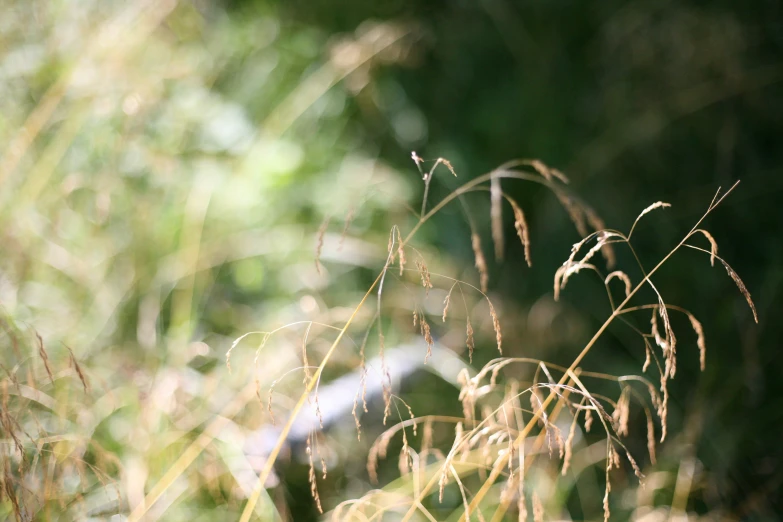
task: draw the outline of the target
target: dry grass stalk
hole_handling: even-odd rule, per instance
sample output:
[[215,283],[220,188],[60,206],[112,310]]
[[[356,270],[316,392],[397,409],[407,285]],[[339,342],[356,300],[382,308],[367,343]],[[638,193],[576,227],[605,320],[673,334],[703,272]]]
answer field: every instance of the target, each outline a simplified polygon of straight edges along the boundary
[[758,318],[756,308],[749,292],[744,283],[739,276],[724,259],[717,256],[716,251],[711,250],[709,252],[701,248],[689,244],[685,244],[687,247],[710,254],[711,258],[714,256],[716,258],[721,262],[729,275],[733,280],[747,302],[752,311],[755,323],[758,323]]
[[412,451],[409,447],[408,443],[407,436],[405,429],[402,430],[403,438],[403,445],[399,455],[398,462],[398,468],[400,472],[401,476],[407,475],[410,471],[413,465],[411,453]]
[[702,325],[692,313],[685,311],[693,328],[697,336],[697,345],[699,349],[700,359],[700,367],[701,371],[704,371],[706,366],[706,343]]
[[21,507],[15,491],[14,484],[15,480],[11,472],[9,463],[6,459],[3,474],[3,484],[6,496],[11,503],[14,514],[16,520],[20,522],[24,520]]
[[[570,196],[564,191],[553,185],[549,185],[574,224],[579,234],[584,237],[588,235],[588,222],[595,231],[599,231],[605,228],[603,221],[591,207],[582,203]],[[531,166],[546,179],[551,182],[556,178],[566,185],[569,181],[563,173],[556,169],[550,168],[538,160],[534,160],[527,162],[521,162]],[[604,244],[601,249],[609,267],[613,266],[615,261],[613,250],[610,244]]]
[[396,251],[394,254],[392,251],[395,243],[396,235],[396,224],[391,229],[388,237],[387,244],[387,252],[390,256],[389,261],[389,265],[393,264],[396,256]]
[[419,158],[418,154],[414,151],[411,152],[411,157],[412,159],[419,169],[421,172],[421,166],[424,160],[420,157]]
[[[585,431],[589,431],[593,421],[592,410],[595,410],[608,435],[611,429],[607,421],[611,422],[617,435],[626,436],[628,432],[631,386],[624,385],[612,416],[581,385],[584,398],[590,398],[590,406],[580,405],[575,415],[566,442],[555,424],[556,418],[563,405],[574,406],[567,396],[573,388],[564,384],[566,376],[559,382],[553,379],[546,367],[542,365],[550,382],[533,386],[550,389],[550,395],[544,400],[534,388],[529,395],[535,416],[525,425],[522,421],[521,412],[512,407],[512,415],[519,415],[514,431],[509,424],[510,416],[504,406],[495,409],[481,397],[491,397],[488,401],[497,400],[497,394],[491,394],[501,364],[495,364],[495,370],[485,370],[472,379],[466,368],[459,373],[460,398],[466,423],[476,424],[476,428],[465,431],[461,422],[457,424],[452,449],[445,458],[439,476],[424,487],[414,484],[416,500],[403,520],[408,520],[437,481],[441,498],[448,482],[452,476],[462,495],[466,519],[472,512],[479,516],[482,498],[495,480],[508,469],[507,487],[503,492],[504,496],[514,480],[513,454],[516,449],[519,463],[516,481],[519,487],[517,498],[520,517],[526,517],[523,476],[524,472],[524,443],[537,420],[543,427],[538,436],[545,436],[551,453],[554,441],[559,446],[565,474],[572,459],[572,448],[579,411],[585,410]],[[567,262],[557,272],[555,286],[556,293],[564,286],[570,276],[584,269],[598,270],[588,262],[600,250],[610,264],[614,261],[607,249],[612,243],[628,241],[622,234],[603,230],[604,224],[591,209],[557,190],[558,196],[572,215],[578,229],[586,229],[588,223],[599,231],[591,234],[574,246]],[[645,381],[651,390],[651,398],[662,423],[662,442],[666,436],[666,422],[668,398],[667,381],[676,371],[676,338],[672,329],[667,308],[661,296],[653,285],[659,304],[653,305],[652,336],[664,352],[665,369],[661,369],[662,400],[651,383]],[[485,469],[479,468],[479,476],[488,482],[474,495],[470,505],[459,475],[454,467],[457,460],[466,461],[469,454],[492,471],[487,477]],[[620,451],[625,450],[627,458],[637,475],[641,475],[638,466],[623,444],[618,440],[619,450],[614,446],[613,438],[607,438],[606,488],[603,502],[605,518],[609,517],[610,470],[620,466]],[[497,202],[503,197],[499,180],[494,173],[481,181],[490,183],[492,229],[496,256],[502,256],[502,229],[498,230],[498,223],[502,224]],[[403,449],[399,457],[400,472],[406,474],[421,462],[421,456],[429,452],[432,444],[431,421],[426,428],[420,455],[411,448],[403,427]],[[487,292],[488,270],[478,234],[472,231],[471,241],[481,281],[481,292]],[[368,468],[371,478],[377,479],[378,456],[385,457],[391,435],[385,435],[371,450]],[[527,225],[518,206],[511,202],[515,215],[515,228],[526,250],[526,259],[529,264]],[[430,357],[432,341],[430,327],[423,313],[413,310],[413,322],[419,326],[428,346],[425,361]],[[395,226],[389,244],[390,260],[400,254],[402,267],[404,254],[400,229]],[[647,441],[652,461],[655,459],[655,432],[651,411],[645,406],[647,418]],[[627,274],[616,270],[603,280],[607,285],[614,277],[623,280],[627,299],[636,292]],[[570,368],[559,370],[571,375],[581,360],[612,319],[609,319],[596,334]],[[500,323],[492,303],[487,297],[499,350],[502,354]],[[423,260],[416,263],[425,290],[432,288],[429,272]],[[704,344],[701,324],[689,315],[691,323],[699,338],[700,360],[704,363]],[[756,318],[755,308],[744,285],[726,263],[721,260],[750,304]],[[560,177],[538,161],[532,166],[550,181]],[[389,388],[384,383],[384,424],[389,415],[392,396]],[[538,495],[533,495],[534,519],[543,519],[543,505]],[[645,336],[646,355],[645,371],[653,358],[660,369],[661,365]],[[473,344],[473,331],[468,317],[466,328],[468,349],[472,360]],[[597,241],[578,262],[576,258],[582,246],[594,236]],[[447,318],[453,285],[445,299],[442,320]],[[642,216],[654,209],[669,205],[659,202],[642,212],[634,223],[634,228]],[[479,376],[485,376],[492,371],[491,385],[481,385]],[[438,164],[447,163],[440,158],[424,178],[428,182]],[[643,283],[652,284],[650,278],[660,264],[645,276]],[[657,314],[663,322],[664,336],[658,331]],[[710,253],[712,261],[717,255],[717,246],[713,246]],[[378,328],[381,354],[383,354],[383,336]],[[384,380],[388,382],[388,371],[382,361]],[[412,158],[420,167],[421,159],[413,152]],[[613,310],[612,318],[627,310]],[[477,409],[482,412],[480,422],[475,418]],[[398,242],[395,254],[391,255],[396,237]],[[507,393],[502,401],[510,400]],[[501,411],[506,423],[501,422]],[[515,430],[517,438],[512,442]],[[354,410],[358,403],[355,399]],[[554,399],[556,406],[551,407]]]
[[543,426],[546,433],[546,438],[549,450],[550,459],[552,454],[552,438],[548,416],[546,411],[543,407],[543,402],[539,394],[537,389],[532,389],[530,395],[530,402],[533,413],[539,420],[539,423]]
[[657,201],[646,208],[638,215],[633,224],[629,232],[628,236],[629,240],[635,228],[635,227],[641,218],[648,213],[656,209],[661,208],[668,208],[672,206],[668,203],[666,203],[661,201]]
[[422,166],[424,160],[417,155],[414,150],[411,155],[414,162],[415,162],[425,184],[424,195],[423,193],[421,212],[421,218],[425,215],[430,183],[433,177],[434,172],[438,165],[442,164],[446,166],[452,174],[456,177],[457,175],[451,163],[447,160],[443,158],[438,158],[428,172],[425,172]]
[[457,177],[457,174],[451,163],[447,160],[443,158],[438,158],[441,163],[445,165],[448,169],[454,176],[455,177]]
[[[379,355],[381,359],[381,367],[382,391],[384,406],[383,425],[385,426],[387,420],[391,413],[391,379],[385,358],[385,343],[383,333],[379,330]],[[421,319],[423,320],[423,314]]]
[[271,335],[269,332],[248,332],[234,340],[229,348],[226,353],[226,365],[230,375],[232,373],[231,360],[231,356],[233,351],[240,342],[245,338],[249,336],[254,334],[258,334],[262,335],[262,339],[256,351],[256,354],[260,353],[267,341]]
[[651,465],[656,465],[656,452],[655,445],[656,447],[655,434],[654,423],[653,418],[651,413],[647,407],[645,407],[645,410],[647,422],[647,447],[650,458]]
[[422,435],[422,439],[420,447],[420,455],[425,456],[429,452],[432,447],[433,439],[433,422],[432,418],[428,417],[424,423]]
[[463,503],[464,515],[466,522],[470,522],[470,509],[469,504],[465,490],[464,486],[461,481],[459,475],[453,465],[449,465],[449,470],[453,476],[457,485],[458,486]]
[[555,193],[561,204],[567,212],[571,220],[574,224],[580,236],[587,236],[588,234],[587,224],[585,214],[583,209],[575,200],[559,190],[556,190]]
[[[674,377],[676,370],[676,337],[671,326],[666,306],[654,286],[653,288],[658,296],[658,306],[653,309],[653,313],[651,319],[651,333],[655,339],[657,345],[662,349],[665,360],[664,378]],[[660,335],[657,325],[656,313],[656,309],[662,320],[664,325],[665,338]]]
[[302,358],[304,375],[303,382],[306,386],[312,377],[309,363],[307,353],[307,341],[311,327],[312,327],[312,322],[309,322],[302,340]]
[[442,321],[445,322],[447,318],[448,313],[450,304],[450,298],[453,290],[456,284],[456,282],[450,289],[447,295],[444,300],[444,306],[442,316]]
[[322,413],[320,407],[320,402],[318,393],[316,387],[316,392],[314,397],[315,411],[315,415],[319,422],[319,425],[322,431],[324,427],[323,422],[323,418]]
[[455,432],[453,445],[441,469],[438,482],[439,492],[439,502],[443,502],[443,496],[445,488],[448,483],[448,470],[450,469],[451,463],[454,457],[458,452],[463,442],[463,426],[462,422],[458,422],[455,426]]
[[586,409],[585,411],[585,415],[584,424],[585,432],[589,433],[591,429],[593,421],[592,413],[592,409]]
[[609,472],[611,471],[614,461],[613,448],[609,442],[608,445],[607,464],[605,470],[605,494],[603,499],[604,517],[604,522],[608,522],[610,515],[609,495],[611,491],[611,485]]
[[563,173],[556,169],[548,167],[548,166],[539,160],[535,159],[528,162],[526,162],[540,174],[549,181],[552,181],[552,177],[556,178],[564,184],[568,184],[569,180]]
[[[19,453],[21,462],[23,462],[25,457],[23,444],[16,432],[18,427],[18,423],[11,414],[8,408],[7,388],[4,386],[3,403],[2,411],[0,411],[0,425],[3,429],[11,438],[13,440],[14,446]],[[4,381],[5,386],[6,381]]]
[[628,427],[630,404],[630,398],[629,393],[627,393],[628,388],[625,388],[621,394],[613,412],[612,418],[614,424],[614,428],[618,436],[627,436],[628,432]]
[[508,461],[508,470],[509,474],[506,488],[503,491],[504,494],[510,491],[514,476],[513,464],[514,460],[514,446],[513,444],[514,438],[511,432],[511,428],[509,418],[511,415],[513,418],[513,397],[516,395],[517,389],[512,386],[505,395],[500,410],[502,412],[505,426],[508,443],[506,450],[509,456]]
[[431,332],[430,326],[426,320],[426,319],[423,313],[420,318],[420,328],[421,334],[424,338],[427,346],[427,351],[424,360],[425,365],[432,354],[432,348],[434,344],[434,341],[432,337]]
[[534,522],[544,522],[544,510],[543,505],[537,492],[534,491],[532,500],[533,504],[533,512]]
[[644,337],[645,347],[645,360],[643,364],[642,370],[642,374],[646,372],[651,362],[651,349],[649,344],[646,337],[645,339]]
[[88,394],[90,387],[87,378],[78,362],[75,357],[70,347],[66,346],[69,353],[69,363],[76,373],[83,387],[84,392]]
[[564,459],[565,451],[565,443],[563,439],[561,430],[557,425],[553,424],[553,432],[556,444],[558,448],[558,452],[560,460]]
[[579,410],[577,410],[573,416],[572,422],[570,426],[569,433],[564,445],[563,465],[561,475],[565,476],[569,468],[573,452],[573,442],[575,437]]
[[501,182],[499,177],[492,177],[490,184],[490,197],[491,203],[490,214],[492,235],[495,251],[495,258],[499,260],[503,260],[504,248],[504,238],[502,218],[502,203],[503,195],[501,187]]
[[475,264],[480,276],[480,287],[482,292],[486,293],[487,291],[489,277],[487,264],[481,246],[481,240],[479,235],[474,232],[471,236],[472,246],[475,259]]
[[[606,227],[604,222],[596,212],[591,207],[584,205],[584,211],[589,224],[597,232],[602,232],[607,233],[605,230]],[[614,251],[612,244],[608,242],[604,242],[601,246],[601,252],[606,262],[607,267],[613,268],[616,262]],[[622,237],[617,234],[613,234],[614,237]]]
[[419,272],[421,279],[422,285],[425,289],[427,296],[429,291],[433,287],[430,274],[426,262],[422,259],[416,260],[416,266]]
[[354,420],[357,433],[357,440],[361,442],[361,427],[362,427],[357,410],[358,410],[359,395],[361,394],[361,389],[365,387],[365,374],[363,370],[360,379],[360,385],[355,395],[351,413]]
[[368,455],[367,468],[368,474],[372,483],[377,484],[378,482],[378,477],[377,473],[378,465],[380,459],[385,459],[387,455],[389,445],[396,431],[396,430],[392,428],[385,431],[374,443],[371,447]]
[[727,272],[735,283],[742,294],[745,298],[748,304],[752,311],[755,323],[758,323],[758,318],[755,306],[750,294],[746,287],[744,283],[738,275],[724,260],[719,258]]
[[509,198],[509,201],[512,207],[515,219],[514,224],[518,236],[523,246],[525,259],[528,267],[532,266],[530,251],[529,228],[524,213],[515,200]]
[[518,519],[521,521],[526,521],[528,513],[527,510],[527,506],[524,489],[525,467],[525,452],[523,447],[518,452],[518,466],[519,470],[518,485],[518,497],[517,501]]
[[466,346],[468,347],[469,355],[469,362],[473,363],[472,362],[472,357],[475,347],[474,336],[474,332],[470,320],[469,315],[466,319]]
[[321,505],[320,498],[317,486],[312,447],[312,433],[308,435],[306,446],[306,452],[308,457],[309,465],[308,481],[310,485],[310,491],[319,513],[323,514],[323,510]]
[[[271,390],[275,383],[273,383],[268,394],[267,405],[266,403],[268,413],[270,417],[270,421],[273,426],[276,425],[276,419],[273,413],[272,404],[272,394]],[[256,380],[256,394],[260,401],[261,400],[260,389],[260,381]]]
[[39,351],[39,355],[44,364],[45,369],[51,383],[53,383],[53,376],[49,361],[49,357],[44,345],[42,338],[37,332],[34,332],[38,343]]
[[361,423],[357,411],[360,394],[364,413],[368,413],[366,395],[367,388],[366,385],[367,373],[365,349],[369,335],[369,331],[368,329],[360,346],[360,365],[360,382],[354,398],[354,402],[352,408],[352,413],[357,431],[357,440],[361,440]]
[[331,217],[327,216],[322,223],[318,231],[316,244],[315,259],[315,264],[317,272],[320,276],[321,272],[321,265],[320,260],[324,244],[324,240],[327,229],[331,219]]
[[461,385],[459,399],[463,407],[463,415],[467,422],[474,420],[475,405],[476,401],[477,383],[476,379],[471,379],[467,370],[467,368],[463,368],[458,375],[457,382]]
[[493,323],[493,328],[495,332],[496,336],[496,340],[498,352],[502,355],[502,334],[499,321],[498,316],[493,305],[491,301],[487,297],[487,301],[489,305],[489,310]]
[[[626,458],[630,463],[635,475],[640,481],[644,479],[644,476],[639,467],[637,463],[631,454],[625,446],[622,446],[625,452]],[[619,460],[619,455],[618,458]]]
[[406,261],[404,247],[404,245],[399,227],[395,227],[397,232],[397,254],[399,257],[399,267],[400,273],[399,271],[400,276],[403,276],[404,268]]
[[661,385],[660,389],[662,394],[662,399],[660,402],[658,410],[658,416],[661,422],[662,432],[660,442],[663,443],[667,435],[668,400],[669,396],[668,391],[668,381],[662,372],[661,379]]
[[710,263],[714,268],[714,262],[718,252],[718,246],[716,241],[712,235],[707,231],[703,229],[697,229],[692,232],[695,233],[700,233],[709,241],[710,245]]
[[[622,235],[609,231],[597,231],[587,236],[573,245],[569,256],[562,266],[556,271],[554,279],[554,290],[555,300],[558,300],[560,292],[566,285],[569,278],[584,269],[596,270],[596,267],[588,262],[600,251],[602,251],[611,239],[616,238],[624,241],[626,239]],[[575,260],[583,245],[594,237],[596,238],[596,244],[591,247],[579,261]]]
[[625,294],[627,298],[628,294],[629,296],[632,289],[632,284],[630,279],[627,274],[621,271],[617,270],[610,273],[605,279],[605,285],[609,286],[608,285],[613,278],[617,278],[622,280],[624,284],[625,288]]

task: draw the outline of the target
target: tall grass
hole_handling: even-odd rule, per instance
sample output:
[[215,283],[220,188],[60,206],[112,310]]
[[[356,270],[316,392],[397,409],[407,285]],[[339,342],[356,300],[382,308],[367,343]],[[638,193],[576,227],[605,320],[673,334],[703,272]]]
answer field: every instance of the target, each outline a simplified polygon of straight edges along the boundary
[[[417,42],[413,26],[372,22],[330,41],[307,28],[284,26],[272,8],[241,18],[185,2],[136,0],[118,6],[93,2],[89,13],[12,1],[2,39],[15,54],[1,77],[0,170],[4,254],[0,262],[1,339],[0,392],[0,518],[22,520],[128,519],[149,520],[285,519],[302,498],[286,499],[287,460],[302,457],[312,505],[336,519],[503,519],[513,514],[538,520],[566,509],[560,484],[574,484],[597,467],[604,478],[584,482],[583,511],[617,509],[617,490],[631,491],[625,476],[656,467],[660,441],[669,438],[669,383],[677,372],[678,351],[693,344],[702,369],[708,362],[704,327],[686,308],[666,301],[651,278],[676,253],[688,249],[724,266],[756,314],[749,292],[702,224],[729,192],[719,193],[690,232],[650,271],[630,243],[638,222],[668,204],[652,203],[625,233],[607,228],[597,213],[569,190],[566,176],[536,160],[507,163],[437,199],[440,175],[451,183],[458,172],[448,160],[411,156],[424,184],[419,213],[406,203],[406,182],[377,159],[356,152],[357,129],[344,107],[358,100],[380,65],[404,63]],[[528,356],[508,307],[494,290],[493,263],[512,249],[510,216],[528,268],[536,262],[537,236],[508,186],[518,181],[540,184],[552,192],[582,238],[554,274],[553,296],[558,297],[578,274],[589,271],[605,288],[610,315],[587,344],[571,347],[575,356],[565,363]],[[638,375],[612,375],[587,363],[604,333],[615,323],[637,335],[645,362]],[[464,214],[468,231],[461,240],[474,261],[462,268],[442,259],[424,237],[434,217],[453,204]],[[460,404],[455,410],[423,414],[396,383],[424,366],[458,387],[436,404]],[[382,489],[344,487],[322,494],[341,460],[331,429],[351,429],[346,460],[366,459],[366,478]],[[684,459],[666,515],[685,510],[694,463]],[[636,265],[614,268],[616,248],[628,250]],[[489,212],[474,213],[470,201],[484,201]],[[416,362],[409,362],[411,338],[418,338]],[[390,112],[407,103],[395,94]],[[334,296],[319,291],[336,280]],[[322,219],[314,244],[306,238]],[[235,339],[238,331],[267,328]],[[349,376],[350,391],[335,386]]]
[[[716,239],[700,226],[737,185],[724,192],[719,189],[700,219],[652,269],[645,269],[630,240],[637,223],[649,212],[671,206],[659,201],[641,211],[628,232],[606,228],[596,213],[567,190],[565,176],[537,161],[510,162],[459,187],[426,211],[429,185],[438,164],[450,164],[439,158],[423,177],[425,184],[421,215],[406,236],[396,226],[390,231],[386,262],[313,371],[307,362],[306,344],[303,352],[304,386],[262,468],[256,486],[245,507],[241,520],[249,520],[292,426],[309,400],[318,405],[318,388],[323,373],[338,349],[349,349],[341,341],[352,331],[364,331],[360,354],[363,387],[368,377],[364,348],[371,330],[375,330],[382,366],[375,376],[383,382],[384,425],[394,408],[407,414],[381,436],[370,449],[368,473],[377,479],[377,469],[394,436],[403,438],[398,462],[402,479],[357,499],[345,501],[333,510],[333,519],[381,519],[385,513],[396,513],[405,521],[420,515],[435,521],[433,492],[441,502],[447,489],[456,489],[462,502],[459,519],[503,520],[509,510],[516,510],[519,520],[526,520],[529,511],[540,521],[551,499],[527,478],[547,447],[550,459],[544,466],[553,466],[553,454],[558,456],[564,477],[573,463],[576,431],[589,432],[596,419],[605,437],[605,488],[602,502],[605,520],[609,520],[613,470],[622,470],[625,462],[641,482],[645,478],[626,441],[629,434],[629,411],[633,401],[644,411],[646,420],[644,429],[649,462],[656,462],[656,445],[667,439],[668,383],[676,375],[678,339],[669,314],[684,313],[693,328],[702,370],[706,360],[706,344],[701,322],[686,309],[666,301],[654,283],[652,277],[684,247],[720,260],[744,297],[757,321],[755,307],[746,286],[725,260],[718,256]],[[582,272],[594,273],[604,285],[612,312],[567,367],[528,357],[503,357],[501,321],[487,292],[489,274],[479,233],[468,215],[479,285],[429,272],[426,263],[412,243],[417,232],[442,208],[469,193],[489,189],[493,240],[497,258],[502,257],[504,242],[501,203],[504,199],[510,204],[528,264],[530,240],[521,207],[501,189],[501,181],[520,180],[543,184],[555,194],[584,238],[573,246],[569,256],[554,274],[554,294],[556,300],[571,278]],[[384,285],[396,262],[400,276],[417,271],[426,299],[434,278],[445,280],[449,287],[441,317],[445,323],[454,289],[486,300],[499,355],[473,375],[465,369],[460,376],[463,417],[417,416],[407,404],[392,392],[390,374],[383,361],[385,332],[383,319],[390,311],[383,305]],[[580,367],[611,323],[622,322],[639,336],[646,360],[639,375],[612,375]],[[605,272],[595,258],[601,251],[606,268],[612,271],[617,247],[628,249],[636,261],[635,277],[630,270]],[[415,302],[411,304],[414,328],[418,323],[426,344],[425,365],[434,345],[426,311]],[[438,425],[454,426],[451,444],[433,446],[433,431]],[[312,436],[308,442],[311,491],[318,508],[322,511],[311,444]],[[613,397],[591,392],[593,381],[617,382],[619,393]],[[535,366],[532,382],[519,381],[514,366]],[[375,308],[361,329],[352,328],[363,307],[374,304]],[[474,342],[469,308],[466,303],[466,340],[471,356]],[[478,474],[477,491],[466,488],[465,479]],[[647,302],[640,296],[642,288],[651,288],[655,301]],[[640,315],[650,317],[647,331],[636,324]],[[406,266],[407,256],[418,256],[415,270]],[[709,249],[693,244],[700,236],[708,239]],[[615,278],[623,282],[622,293],[611,283]],[[417,451],[411,441],[422,430]],[[413,158],[421,172],[422,159],[414,153]],[[263,333],[262,351],[271,334]],[[355,422],[361,438],[359,417]]]

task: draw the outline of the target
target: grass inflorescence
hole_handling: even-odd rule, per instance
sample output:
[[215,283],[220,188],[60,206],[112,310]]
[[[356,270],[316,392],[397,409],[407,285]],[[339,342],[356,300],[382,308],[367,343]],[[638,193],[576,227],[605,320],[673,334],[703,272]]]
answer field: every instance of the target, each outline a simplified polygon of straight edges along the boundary
[[[567,176],[537,160],[508,162],[491,172],[471,180],[427,208],[431,182],[441,164],[456,176],[453,166],[441,157],[429,164],[416,153],[411,154],[424,182],[424,194],[418,219],[406,236],[397,224],[390,230],[386,262],[346,322],[335,328],[339,333],[314,369],[310,369],[303,345],[304,389],[292,408],[244,509],[242,520],[249,520],[293,423],[309,400],[318,404],[318,384],[324,371],[353,330],[363,331],[359,353],[361,376],[352,411],[359,440],[363,427],[360,416],[368,411],[366,395],[368,379],[375,378],[382,382],[383,425],[397,413],[398,422],[387,427],[369,450],[367,469],[372,482],[379,482],[379,467],[397,437],[401,445],[398,462],[400,478],[359,498],[344,501],[331,511],[334,520],[380,520],[387,512],[404,521],[422,517],[434,521],[450,510],[462,520],[505,520],[509,510],[525,521],[531,512],[535,521],[546,519],[550,492],[525,477],[560,461],[560,475],[565,477],[574,467],[585,469],[585,452],[595,452],[593,445],[576,452],[575,443],[597,426],[603,434],[604,486],[602,505],[605,520],[610,519],[613,475],[627,468],[641,481],[645,480],[640,461],[656,464],[656,446],[668,438],[669,381],[676,376],[680,333],[675,334],[671,313],[685,314],[694,333],[700,368],[705,369],[707,345],[702,324],[689,310],[665,300],[652,278],[683,246],[707,254],[712,265],[716,259],[722,263],[758,319],[750,293],[734,270],[719,256],[717,242],[711,233],[700,227],[707,216],[733,191],[718,192],[694,227],[650,270],[645,269],[631,241],[633,232],[648,213],[671,206],[659,200],[641,211],[627,232],[607,228],[597,213],[569,190]],[[506,246],[502,207],[505,200],[510,207],[526,265],[531,266],[531,233],[522,207],[504,191],[503,185],[516,180],[538,183],[549,189],[564,208],[582,239],[575,243],[562,265],[555,270],[553,292],[557,301],[572,278],[591,271],[604,286],[611,313],[568,365],[559,365],[536,358],[505,356],[502,317],[488,291],[491,273],[475,218],[465,204],[477,281],[471,282],[432,272],[422,252],[412,244],[417,232],[442,208],[470,193],[489,192],[491,235],[496,260],[502,260]],[[440,318],[443,324],[464,321],[465,343],[471,363],[477,341],[472,321],[480,321],[469,302],[485,300],[498,356],[477,370],[462,369],[457,378],[463,417],[440,415],[416,416],[410,406],[393,392],[391,372],[384,359],[394,305],[386,305],[382,297],[396,263],[395,280],[404,286],[411,297],[413,321],[424,341],[423,363],[430,361],[436,341],[424,301],[446,280]],[[580,366],[610,324],[621,321],[640,337],[644,362],[638,374],[613,375]],[[366,346],[374,329],[382,367],[370,371],[366,358]],[[311,490],[318,510],[323,512],[309,437],[308,442]],[[627,248],[637,265],[625,270],[616,269],[616,248]],[[630,442],[638,433],[647,449],[646,458],[633,454]],[[419,297],[405,280],[408,273],[415,273],[424,295]],[[439,505],[448,490],[461,500],[451,508]],[[646,418],[641,430],[633,423],[632,411],[638,408]],[[708,240],[709,251],[692,243],[698,235]],[[462,319],[454,310],[456,296],[465,304]],[[616,396],[592,391],[605,388],[607,383],[616,387]],[[651,289],[654,301],[644,302],[640,289]],[[317,258],[322,249],[325,226],[318,233]],[[406,256],[415,255],[415,269],[406,268]],[[648,331],[635,318],[649,314]],[[517,376],[534,373],[529,383]],[[374,302],[374,312],[362,312]],[[632,278],[632,268],[641,274]]]

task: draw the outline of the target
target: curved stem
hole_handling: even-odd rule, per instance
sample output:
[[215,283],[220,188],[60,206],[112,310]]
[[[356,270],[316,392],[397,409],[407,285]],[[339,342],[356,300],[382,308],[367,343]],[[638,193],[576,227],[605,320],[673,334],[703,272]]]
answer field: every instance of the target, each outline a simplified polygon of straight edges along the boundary
[[271,472],[278,455],[284,444],[296,418],[319,379],[325,367],[345,333],[370,295],[381,280],[387,269],[384,269],[367,291],[329,349],[307,385],[304,393],[300,396],[268,457],[256,483],[255,487],[241,515],[240,522],[248,522],[266,482]]
[[[719,199],[715,198],[707,210],[692,228],[690,232],[647,274],[616,308],[574,360],[557,385],[563,385],[569,377],[592,348],[603,333],[633,297],[650,279],[653,274],[665,264],[684,243],[715,207],[719,205],[733,190],[739,182],[737,182]],[[475,511],[489,490],[507,465],[510,454],[506,454],[495,463],[491,472],[471,501],[468,511]],[[557,396],[554,391],[549,394],[540,407],[521,431],[514,443],[517,448],[522,443],[538,421],[540,416]],[[437,481],[433,478],[420,492],[418,501],[428,494]],[[410,519],[414,511],[410,509],[402,520],[406,522]],[[484,180],[489,179],[491,176],[483,176]],[[460,518],[461,522],[465,519],[464,515]],[[422,218],[430,217],[430,213]]]

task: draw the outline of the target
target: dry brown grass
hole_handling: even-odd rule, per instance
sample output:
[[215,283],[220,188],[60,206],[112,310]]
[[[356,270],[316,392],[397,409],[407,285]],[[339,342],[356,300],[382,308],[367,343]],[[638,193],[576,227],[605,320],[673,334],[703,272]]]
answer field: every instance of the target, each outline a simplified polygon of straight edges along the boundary
[[[11,510],[5,514],[18,521],[29,520],[39,516],[51,517],[54,510],[61,511],[68,517],[85,517],[85,495],[103,490],[106,501],[116,509],[122,499],[116,482],[122,467],[116,457],[98,444],[89,434],[69,427],[78,422],[80,413],[94,401],[87,374],[69,347],[46,349],[44,337],[31,328],[21,329],[3,315],[0,319],[4,333],[1,343],[8,343],[11,349],[2,365],[3,375],[0,381],[0,432],[2,436],[2,475],[0,479],[0,502],[9,501]],[[24,356],[25,350],[33,356]]]
[[[338,505],[332,513],[334,520],[375,520],[392,511],[405,522],[417,514],[434,521],[426,500],[437,487],[440,500],[449,487],[461,498],[461,520],[484,519],[483,511],[494,505],[493,521],[505,520],[508,510],[516,509],[519,520],[526,520],[530,498],[534,520],[544,520],[546,504],[537,487],[524,479],[533,465],[550,466],[559,461],[560,476],[566,476],[583,450],[575,447],[579,432],[588,433],[597,419],[605,436],[605,487],[603,499],[604,519],[610,518],[612,476],[628,468],[642,481],[645,475],[623,440],[640,434],[646,442],[650,464],[656,463],[656,421],[660,426],[662,443],[667,437],[668,383],[677,373],[678,338],[670,318],[670,311],[686,314],[695,334],[700,366],[704,370],[707,350],[703,325],[689,310],[666,302],[653,281],[653,275],[683,247],[690,247],[720,261],[749,304],[756,321],[756,310],[746,286],[728,264],[717,255],[717,243],[711,234],[699,226],[733,189],[717,195],[689,233],[649,271],[638,265],[641,276],[634,280],[627,270],[613,270],[616,247],[628,248],[638,262],[630,237],[645,214],[671,205],[659,201],[642,210],[627,233],[607,228],[595,211],[568,191],[566,176],[536,160],[511,162],[456,189],[427,211],[428,190],[436,167],[443,164],[456,175],[450,163],[439,157],[427,171],[426,161],[413,152],[412,157],[425,183],[421,214],[406,237],[397,225],[390,230],[387,261],[347,322],[335,328],[339,333],[312,373],[309,369],[306,347],[308,329],[303,344],[304,390],[292,409],[241,518],[248,521],[293,422],[307,401],[318,403],[318,380],[362,309],[377,292],[376,309],[366,321],[360,351],[362,378],[354,400],[353,414],[359,438],[361,434],[359,398],[367,412],[365,396],[368,374],[365,364],[365,348],[371,330],[377,330],[377,347],[383,365],[377,377],[382,381],[385,425],[396,409],[399,418],[371,446],[367,467],[370,478],[377,483],[379,468],[396,436],[401,436],[402,448],[396,461],[401,477],[395,484]],[[552,190],[583,238],[574,245],[564,263],[554,273],[554,295],[557,300],[571,278],[584,272],[596,274],[606,291],[612,313],[567,367],[531,358],[504,357],[500,314],[488,294],[489,272],[480,237],[472,221],[470,241],[478,274],[478,285],[432,272],[419,250],[415,269],[426,299],[441,277],[451,282],[442,305],[441,322],[453,321],[453,289],[458,288],[465,304],[467,358],[471,360],[477,342],[464,289],[486,299],[499,356],[472,375],[466,368],[458,376],[463,417],[415,416],[411,408],[392,392],[390,372],[384,361],[385,344],[382,317],[388,313],[382,298],[387,274],[396,261],[401,284],[406,285],[405,253],[418,230],[445,205],[470,193],[489,191],[490,220],[496,259],[502,259],[505,244],[501,202],[505,199],[513,210],[515,229],[524,249],[525,262],[530,265],[530,233],[522,208],[502,191],[501,181],[514,179],[540,183]],[[581,362],[616,318],[630,327],[643,341],[645,361],[639,375],[611,375],[582,369]],[[413,326],[418,328],[426,346],[425,363],[431,358],[436,340],[424,305],[413,303]],[[585,382],[614,382],[620,389],[615,398],[592,392]],[[311,493],[321,511],[311,444],[308,438]],[[433,433],[442,424],[454,431],[447,444],[438,447]],[[525,382],[508,368],[520,365],[534,368],[533,381]],[[648,334],[634,324],[637,312],[651,313]],[[710,241],[710,251],[686,243],[696,233]],[[635,407],[644,412],[646,422],[641,430],[633,424],[631,412]],[[647,287],[655,294],[654,302],[633,303]],[[615,298],[610,284],[615,278],[623,281],[623,294]],[[486,498],[502,482],[498,502]],[[414,444],[419,424],[424,426],[418,447]],[[467,480],[479,476],[478,489],[468,486]],[[551,456],[545,463],[540,454]]]

